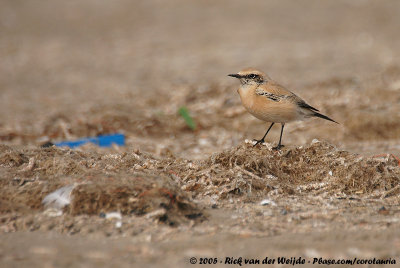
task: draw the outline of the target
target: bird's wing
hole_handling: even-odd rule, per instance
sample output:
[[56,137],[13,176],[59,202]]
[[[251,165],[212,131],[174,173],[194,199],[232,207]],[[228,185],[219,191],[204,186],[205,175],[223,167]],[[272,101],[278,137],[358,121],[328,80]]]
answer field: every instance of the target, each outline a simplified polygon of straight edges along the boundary
[[302,108],[308,109],[316,112],[319,112],[319,110],[309,105],[303,100],[299,101],[301,102],[297,102],[298,106]]
[[299,106],[299,107],[313,111],[317,111],[318,112],[319,110],[313,107],[308,104],[302,99],[295,94],[284,87],[278,84],[278,83],[273,82],[266,85],[259,86],[256,90],[256,94],[258,95],[267,97],[269,99],[277,102],[282,101],[288,101],[293,103]]
[[296,95],[277,83],[271,81],[267,84],[264,84],[257,87],[256,92],[257,95],[264,96],[269,99],[277,102],[287,100],[291,101],[295,101],[295,98],[301,99],[296,96]]
[[281,99],[285,97],[286,96],[280,95],[278,95],[267,91],[261,88],[257,88],[256,90],[256,94],[262,96],[264,96],[269,99],[273,101],[279,102]]

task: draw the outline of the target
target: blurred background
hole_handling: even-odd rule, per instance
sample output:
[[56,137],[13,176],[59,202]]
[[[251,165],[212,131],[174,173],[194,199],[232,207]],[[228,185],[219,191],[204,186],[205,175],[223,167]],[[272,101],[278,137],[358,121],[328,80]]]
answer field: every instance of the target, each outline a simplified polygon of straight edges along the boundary
[[[117,132],[126,133],[128,148],[139,148],[160,155],[168,152],[190,158],[203,158],[213,152],[239,144],[245,139],[261,138],[267,126],[245,112],[236,93],[239,83],[226,75],[251,66],[262,70],[329,116],[340,122],[339,126],[317,119],[289,124],[283,138],[286,145],[302,145],[316,138],[329,141],[343,149],[369,154],[384,152],[399,153],[400,121],[400,2],[395,0],[371,1],[364,0],[342,1],[210,1],[155,1],[100,0],[60,1],[49,0],[35,1],[1,0],[0,8],[0,141],[7,144],[23,146],[36,146],[48,140],[57,141]],[[190,129],[178,112],[179,107],[186,107],[196,123],[196,130]],[[278,126],[267,140],[277,142],[279,131]]]

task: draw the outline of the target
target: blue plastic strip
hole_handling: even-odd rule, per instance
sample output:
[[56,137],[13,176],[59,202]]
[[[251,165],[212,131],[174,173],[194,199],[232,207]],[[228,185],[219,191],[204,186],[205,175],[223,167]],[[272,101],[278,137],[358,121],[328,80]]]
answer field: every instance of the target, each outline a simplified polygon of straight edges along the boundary
[[61,147],[67,146],[71,148],[79,147],[80,146],[90,142],[91,143],[95,144],[101,147],[111,147],[113,143],[119,146],[125,146],[125,136],[124,134],[120,134],[116,133],[118,134],[104,135],[103,135],[95,137],[90,137],[81,139],[74,141],[67,141],[56,143],[55,144],[56,146]]

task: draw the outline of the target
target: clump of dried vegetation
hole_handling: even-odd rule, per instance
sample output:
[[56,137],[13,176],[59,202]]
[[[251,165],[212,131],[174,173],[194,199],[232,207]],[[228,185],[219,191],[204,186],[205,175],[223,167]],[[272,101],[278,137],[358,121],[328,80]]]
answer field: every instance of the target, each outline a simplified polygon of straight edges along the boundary
[[71,194],[71,204],[63,211],[69,215],[95,215],[103,212],[118,211],[125,215],[143,215],[161,210],[159,220],[173,225],[186,222],[190,220],[201,221],[207,219],[199,203],[207,196],[216,202],[220,202],[236,196],[244,196],[251,202],[268,195],[282,196],[289,195],[319,195],[326,197],[360,196],[371,198],[385,197],[397,193],[400,180],[399,160],[390,155],[379,157],[366,157],[339,150],[325,142],[314,141],[307,146],[287,147],[280,151],[273,151],[269,145],[254,147],[249,143],[244,143],[234,148],[214,154],[205,160],[193,161],[175,157],[171,155],[161,158],[135,150],[128,152],[115,152],[104,154],[91,147],[81,151],[55,147],[18,150],[7,146],[0,146],[0,167],[1,171],[0,190],[0,213],[28,213],[44,209],[42,203],[44,196],[65,185],[76,185]]

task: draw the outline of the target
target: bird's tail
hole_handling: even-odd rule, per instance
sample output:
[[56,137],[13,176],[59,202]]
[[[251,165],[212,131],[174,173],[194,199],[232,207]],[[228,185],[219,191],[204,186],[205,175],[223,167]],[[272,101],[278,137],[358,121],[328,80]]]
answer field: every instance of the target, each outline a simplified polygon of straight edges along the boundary
[[312,115],[312,116],[321,118],[327,120],[328,120],[335,123],[339,124],[339,123],[328,117],[324,115],[317,112],[314,112]]

